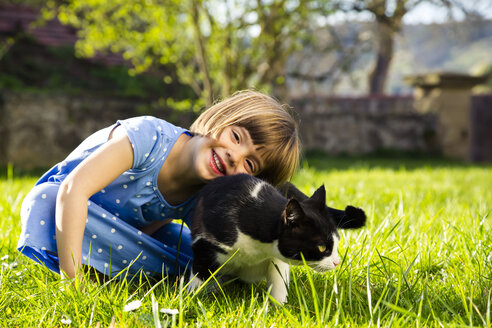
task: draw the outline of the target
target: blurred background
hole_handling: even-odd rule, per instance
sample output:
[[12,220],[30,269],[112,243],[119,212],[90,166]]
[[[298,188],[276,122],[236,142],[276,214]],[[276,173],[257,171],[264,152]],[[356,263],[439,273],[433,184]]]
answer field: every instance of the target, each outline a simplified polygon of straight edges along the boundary
[[252,88],[271,94],[293,108],[299,121],[304,150],[335,155],[346,154],[356,155],[383,152],[440,156],[466,161],[492,162],[492,0],[326,0],[322,1],[298,0],[245,1],[239,0],[63,0],[48,1],[26,0],[3,0],[0,5],[0,164],[28,169],[50,166],[61,160],[89,134],[120,119],[140,115],[155,115],[187,128],[205,107],[237,90]]

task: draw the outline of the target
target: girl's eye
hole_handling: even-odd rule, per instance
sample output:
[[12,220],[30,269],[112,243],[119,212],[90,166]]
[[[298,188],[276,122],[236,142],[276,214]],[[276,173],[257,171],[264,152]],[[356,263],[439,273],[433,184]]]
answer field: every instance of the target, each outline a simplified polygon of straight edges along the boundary
[[252,172],[254,173],[255,172],[254,167],[254,165],[252,161],[250,160],[246,160],[247,164],[251,171]]
[[239,134],[234,131],[233,130],[233,135],[236,141],[239,142],[240,141]]

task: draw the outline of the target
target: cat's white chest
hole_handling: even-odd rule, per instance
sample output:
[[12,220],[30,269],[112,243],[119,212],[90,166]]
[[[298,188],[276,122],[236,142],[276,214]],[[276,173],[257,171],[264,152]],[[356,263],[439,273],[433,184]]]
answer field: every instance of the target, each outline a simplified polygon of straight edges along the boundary
[[221,253],[217,254],[217,261],[221,264],[226,263],[222,271],[225,274],[237,275],[241,280],[252,282],[264,279],[267,275],[268,267],[271,261],[279,255],[277,248],[276,241],[272,243],[263,243],[252,238],[238,231],[238,236],[237,240],[233,246],[220,245],[221,248],[228,253],[224,254]]

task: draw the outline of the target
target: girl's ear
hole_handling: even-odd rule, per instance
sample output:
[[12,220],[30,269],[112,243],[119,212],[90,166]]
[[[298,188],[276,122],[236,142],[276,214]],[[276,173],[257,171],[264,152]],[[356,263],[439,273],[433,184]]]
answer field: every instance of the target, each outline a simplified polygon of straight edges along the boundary
[[344,229],[355,229],[360,228],[364,226],[366,221],[366,217],[365,213],[362,209],[351,206],[347,206],[344,211],[344,215],[340,215],[340,211],[329,208],[331,214],[336,224],[337,228]]
[[296,199],[292,198],[288,201],[288,202],[282,215],[284,224],[290,225],[294,223],[304,216],[304,213],[299,203]]

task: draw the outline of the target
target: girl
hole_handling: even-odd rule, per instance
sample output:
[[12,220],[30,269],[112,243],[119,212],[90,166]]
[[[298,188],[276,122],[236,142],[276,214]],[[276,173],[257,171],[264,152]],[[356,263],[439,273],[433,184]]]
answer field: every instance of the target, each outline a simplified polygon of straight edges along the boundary
[[93,134],[84,141],[62,162],[43,175],[25,199],[21,208],[22,230],[17,250],[65,277],[75,278],[84,264],[110,277],[127,268],[132,275],[141,269],[148,275],[163,275],[183,272],[189,266],[193,256],[189,229],[182,224],[170,223],[174,219],[180,219],[189,224],[194,204],[194,195],[205,184],[218,176],[246,173],[260,177],[275,185],[280,185],[291,177],[298,163],[299,145],[296,123],[284,108],[271,97],[255,91],[242,91],[209,108],[194,122],[189,131],[175,126],[163,120],[148,116],[122,120]]

